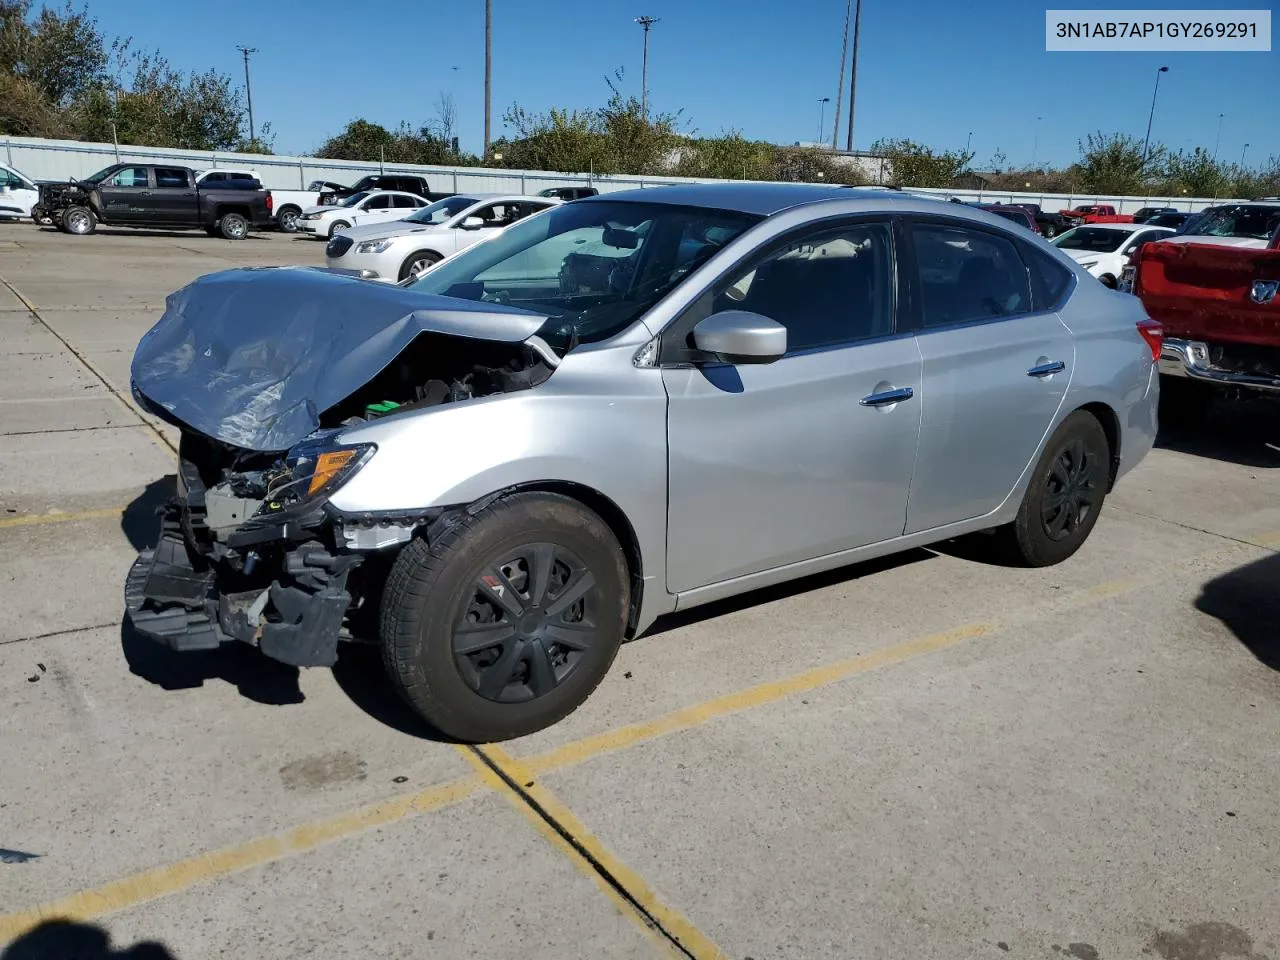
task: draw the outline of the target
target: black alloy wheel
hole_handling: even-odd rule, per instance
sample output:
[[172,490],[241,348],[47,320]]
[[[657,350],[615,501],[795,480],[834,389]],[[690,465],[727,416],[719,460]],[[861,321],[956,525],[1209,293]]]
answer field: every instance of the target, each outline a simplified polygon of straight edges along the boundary
[[1099,500],[1100,485],[1105,482],[1106,468],[1098,462],[1099,452],[1087,446],[1085,440],[1077,437],[1071,440],[1057,455],[1050,466],[1041,499],[1040,512],[1045,533],[1052,541],[1064,541],[1071,537],[1088,522]]

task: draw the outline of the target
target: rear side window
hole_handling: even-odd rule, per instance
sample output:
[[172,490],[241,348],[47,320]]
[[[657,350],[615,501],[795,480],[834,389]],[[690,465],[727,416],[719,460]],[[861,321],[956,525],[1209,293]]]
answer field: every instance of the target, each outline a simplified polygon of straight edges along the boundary
[[1033,310],[1029,273],[1012,240],[971,228],[918,222],[911,229],[922,301],[922,323],[926,329],[965,323],[988,321],[1027,313]]
[[1031,283],[1034,309],[1038,311],[1051,310],[1060,307],[1069,287],[1072,277],[1071,271],[1048,254],[1028,244],[1020,245],[1020,251],[1026,264]]
[[183,188],[189,185],[186,171],[181,169],[156,167],[155,172],[157,188]]
[[388,209],[392,207],[393,197],[384,193],[378,194],[369,199],[364,205],[364,209],[368,210],[383,209]]
[[421,202],[412,197],[400,195],[392,196],[392,203],[395,208],[416,208],[421,206]]

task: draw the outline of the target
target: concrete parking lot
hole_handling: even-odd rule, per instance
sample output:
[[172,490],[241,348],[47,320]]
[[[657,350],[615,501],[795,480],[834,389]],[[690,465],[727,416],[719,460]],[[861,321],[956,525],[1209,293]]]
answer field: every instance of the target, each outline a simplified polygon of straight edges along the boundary
[[200,274],[245,264],[322,263],[322,244],[268,233],[237,243],[195,235],[108,231],[78,239],[26,224],[0,224],[0,958],[123,957],[154,958],[576,958],[678,956],[791,960],[795,958],[1280,958],[1280,431],[1269,409],[1223,408],[1203,430],[1171,433],[1111,497],[1087,547],[1064,566],[1031,572],[986,565],[961,543],[863,565],[670,619],[623,649],[610,676],[582,709],[547,732],[496,748],[466,749],[437,739],[396,701],[372,649],[346,649],[335,670],[289,670],[244,647],[176,656],[123,628],[121,583],[172,480],[176,432],[136,411],[128,394],[131,352],[172,291]]

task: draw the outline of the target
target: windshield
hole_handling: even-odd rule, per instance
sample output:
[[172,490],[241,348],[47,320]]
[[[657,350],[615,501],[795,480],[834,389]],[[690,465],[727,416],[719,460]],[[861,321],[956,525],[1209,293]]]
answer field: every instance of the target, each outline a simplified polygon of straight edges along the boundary
[[81,182],[96,182],[100,181],[121,168],[122,164],[114,164],[94,173],[88,177],[82,178]]
[[560,350],[572,349],[574,343],[602,341],[625,329],[672,290],[699,265],[761,218],[741,213],[640,202],[594,201],[558,206],[529,218],[428,271],[410,287],[421,292],[510,305],[550,317],[543,334]]
[[367,191],[363,191],[355,194],[341,201],[337,206],[346,207],[353,207],[371,194]]
[[408,222],[420,224],[441,224],[471,206],[477,202],[476,198],[461,196],[452,196],[431,204],[418,210],[410,216],[403,218],[403,222]]
[[1280,206],[1248,205],[1238,204],[1218,207],[1208,210],[1188,222],[1180,233],[1193,235],[1246,238],[1268,240],[1280,224]]
[[1078,227],[1065,232],[1050,242],[1057,246],[1066,249],[1103,253],[1116,251],[1131,234],[1127,231],[1103,229],[1092,227]]

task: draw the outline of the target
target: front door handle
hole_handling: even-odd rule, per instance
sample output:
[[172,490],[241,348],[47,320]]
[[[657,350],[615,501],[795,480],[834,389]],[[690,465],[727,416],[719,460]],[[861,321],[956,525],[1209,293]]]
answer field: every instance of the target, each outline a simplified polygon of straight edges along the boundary
[[147,197],[151,196],[151,192],[146,190],[139,192],[138,196],[143,197]]
[[1038,364],[1030,368],[1027,372],[1028,377],[1041,378],[1047,377],[1065,370],[1065,362],[1061,361],[1053,361]]
[[915,395],[912,387],[904,387],[871,394],[859,400],[861,406],[876,407],[888,405],[910,399]]

